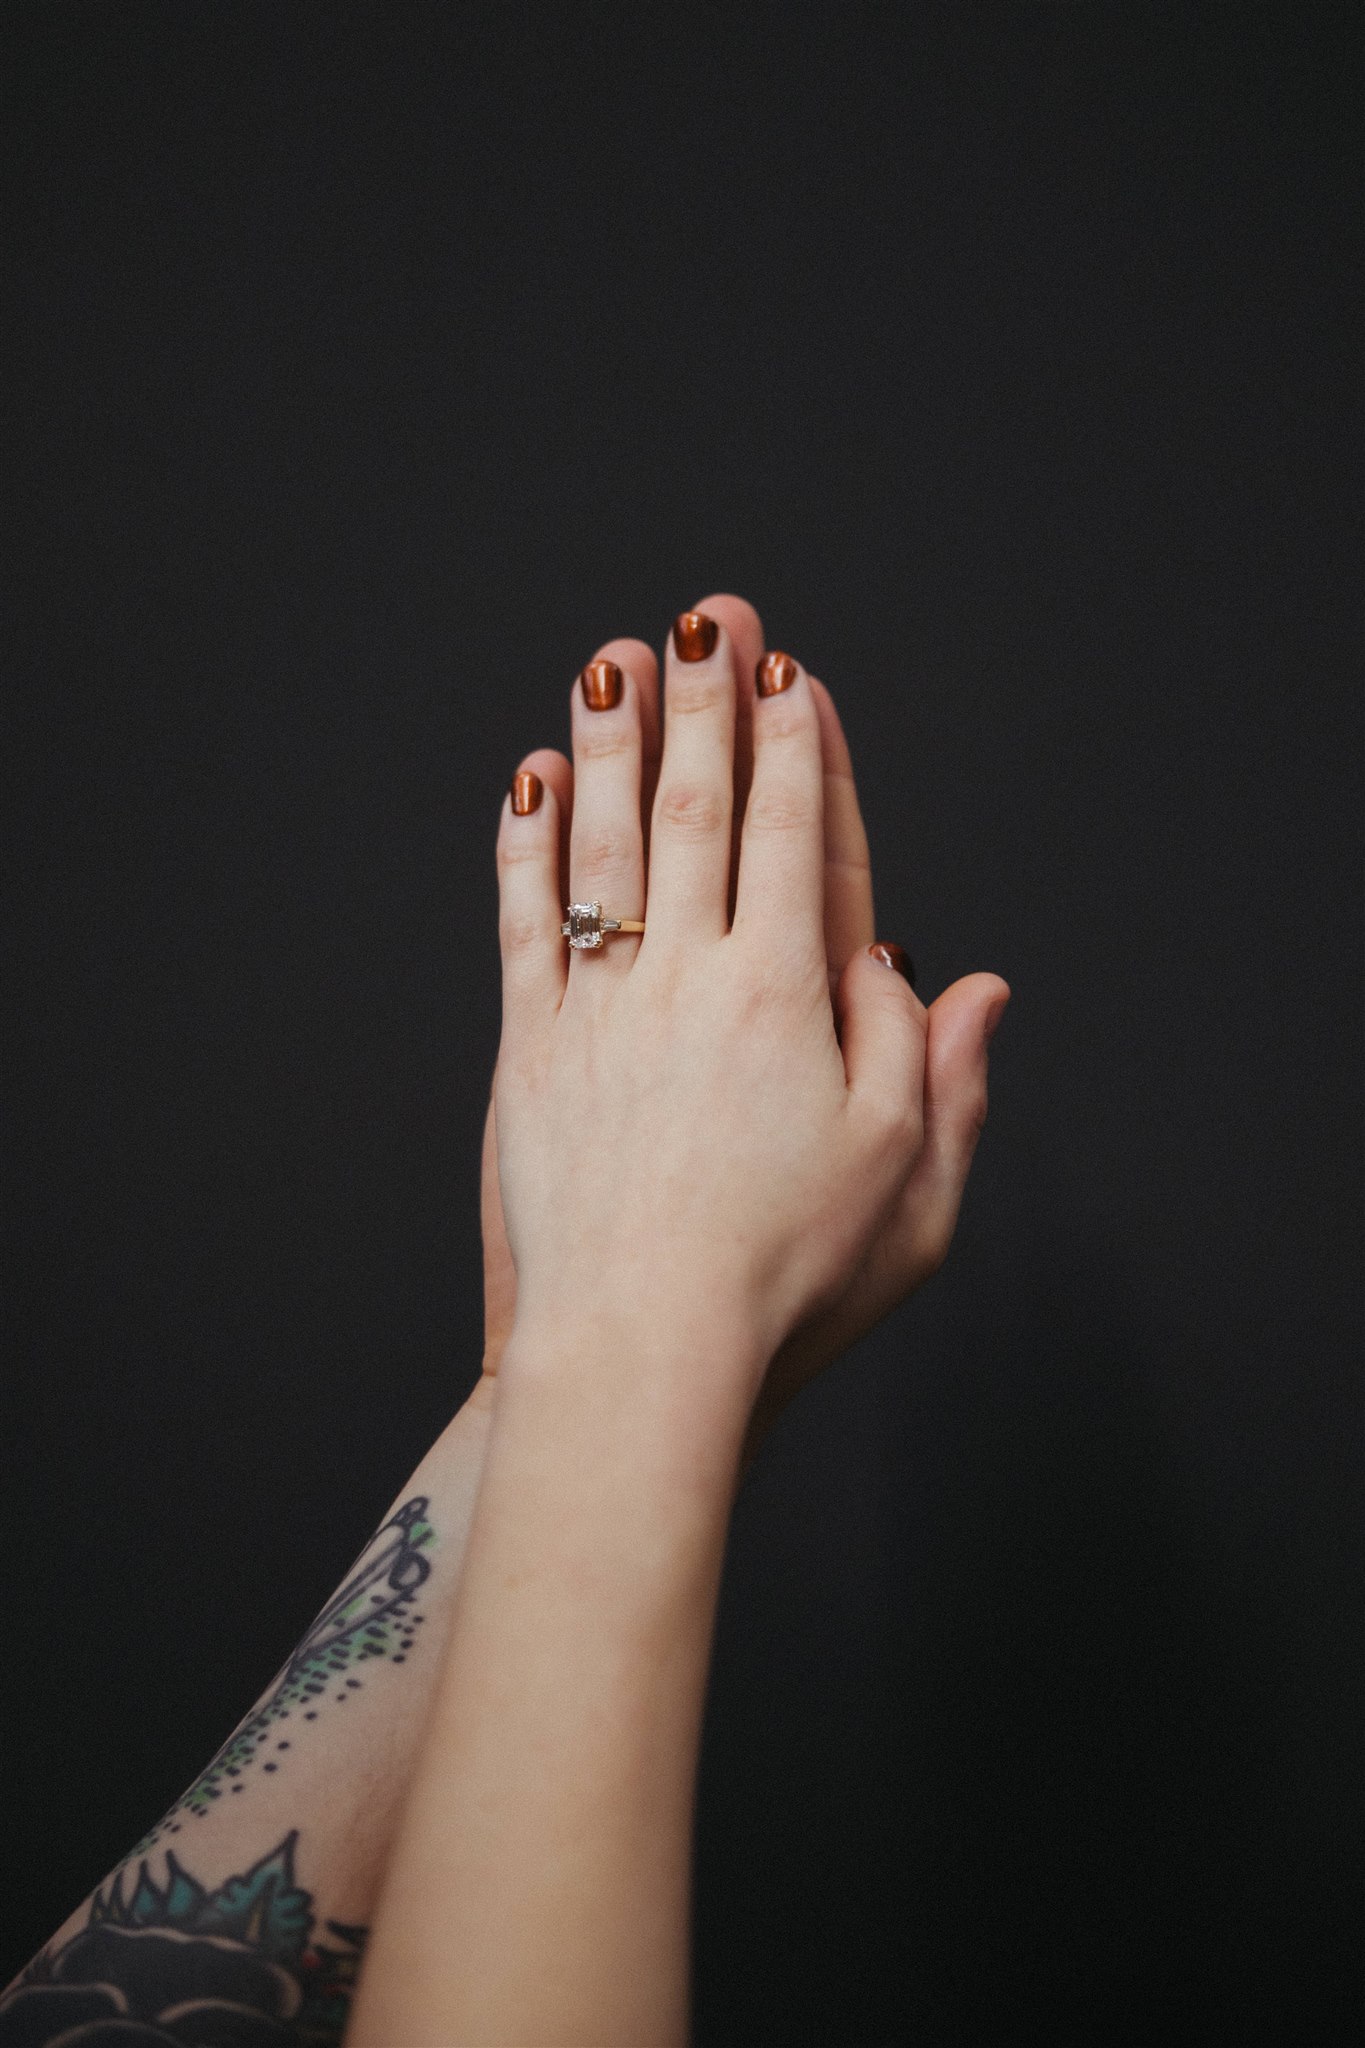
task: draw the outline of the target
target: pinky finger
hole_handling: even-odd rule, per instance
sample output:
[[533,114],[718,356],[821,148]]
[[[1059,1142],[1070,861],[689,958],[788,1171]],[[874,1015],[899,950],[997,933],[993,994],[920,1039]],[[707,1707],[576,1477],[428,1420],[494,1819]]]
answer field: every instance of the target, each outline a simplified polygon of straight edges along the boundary
[[560,887],[562,837],[561,800],[556,787],[563,779],[551,762],[533,755],[519,769],[503,802],[497,845],[500,939],[503,991],[502,1050],[513,1058],[533,1047],[556,1015],[566,987],[566,953],[560,929],[563,914]]
[[824,788],[825,909],[824,918],[827,957],[832,987],[853,955],[875,939],[872,881],[868,842],[860,808],[848,742],[831,694],[817,678],[810,677],[821,729]]
[[929,1009],[925,1077],[925,1145],[903,1196],[918,1277],[925,1277],[944,1262],[953,1237],[974,1153],[987,1116],[988,1040],[1010,997],[1009,985],[993,974],[972,974],[951,985]]

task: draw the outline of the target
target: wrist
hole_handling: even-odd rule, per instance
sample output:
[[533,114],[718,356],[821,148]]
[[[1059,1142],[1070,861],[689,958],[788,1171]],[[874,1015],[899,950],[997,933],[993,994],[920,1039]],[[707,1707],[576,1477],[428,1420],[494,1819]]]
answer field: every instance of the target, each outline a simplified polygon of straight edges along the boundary
[[762,1339],[741,1329],[737,1320],[701,1303],[671,1313],[601,1303],[558,1316],[529,1309],[519,1313],[498,1371],[499,1411],[514,1400],[525,1419],[552,1415],[580,1450],[586,1437],[596,1456],[620,1456],[642,1469],[704,1487],[733,1488],[753,1407],[769,1360]]

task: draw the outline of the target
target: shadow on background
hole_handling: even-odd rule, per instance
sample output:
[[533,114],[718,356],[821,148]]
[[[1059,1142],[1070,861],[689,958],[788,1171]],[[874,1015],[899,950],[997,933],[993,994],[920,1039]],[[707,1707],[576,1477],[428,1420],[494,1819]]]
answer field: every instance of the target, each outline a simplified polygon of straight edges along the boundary
[[1258,2038],[1285,1996],[1284,1968],[1326,1885],[1302,1811],[1284,1811],[1276,1752],[1290,1736],[1273,1629],[1191,1484],[1161,1413],[1152,1339],[1120,1274],[1071,1262],[1059,1247],[1055,1266],[1006,1331],[953,1311],[959,1290],[934,1291],[802,1400],[756,1465],[735,1523],[704,1748],[699,1827],[697,2037],[699,2044],[1028,2040],[1070,2025],[1092,2040]]
[[1358,8],[893,7],[201,7],[128,0],[20,9],[1,144],[12,179],[14,620],[6,642],[8,915],[6,1403],[0,1526],[13,1645],[1,1698],[14,1969],[194,1775],[284,1656],[473,1379],[480,1349],[477,1155],[499,1011],[492,833],[508,775],[529,745],[564,743],[573,674],[607,634],[664,631],[706,589],[738,588],[836,694],[860,773],[883,934],[911,947],[926,992],[975,967],[1005,972],[1016,998],[992,1059],[992,1124],[948,1271],[779,1425],[740,1501],[721,1616],[701,1793],[697,2005],[700,2042],[1017,2041],[1075,2023],[1087,2039],[1326,2039],[1324,1959],[1354,1891],[1359,1724],[1342,1666],[1359,1629],[1359,719]]

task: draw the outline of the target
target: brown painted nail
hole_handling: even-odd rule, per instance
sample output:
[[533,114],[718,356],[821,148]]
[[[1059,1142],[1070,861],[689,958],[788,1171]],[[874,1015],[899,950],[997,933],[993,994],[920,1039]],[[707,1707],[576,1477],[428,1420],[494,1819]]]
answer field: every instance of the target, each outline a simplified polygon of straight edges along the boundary
[[716,647],[719,629],[715,620],[700,612],[685,612],[676,619],[672,628],[675,649],[679,659],[687,664],[708,658]]
[[544,786],[540,778],[531,771],[519,771],[514,777],[511,787],[511,804],[514,815],[523,816],[535,812],[540,806],[544,792]]
[[588,708],[597,711],[613,708],[621,701],[624,680],[621,668],[611,661],[600,659],[591,662],[581,671],[580,682],[584,700]]
[[900,973],[914,989],[916,976],[913,960],[901,946],[893,942],[875,942],[868,949],[873,958]]
[[790,687],[798,676],[798,667],[794,660],[783,653],[771,652],[764,656],[757,666],[755,680],[759,697],[767,697],[780,693]]

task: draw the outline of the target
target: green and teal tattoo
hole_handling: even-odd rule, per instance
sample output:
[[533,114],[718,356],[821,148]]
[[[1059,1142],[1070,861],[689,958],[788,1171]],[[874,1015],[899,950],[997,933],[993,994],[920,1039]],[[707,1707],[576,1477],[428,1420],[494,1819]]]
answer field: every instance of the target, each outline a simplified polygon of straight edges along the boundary
[[199,1883],[168,1851],[166,1879],[158,1886],[144,1862],[125,1892],[125,1870],[94,1898],[86,1925],[61,1946],[43,1951],[0,1999],[0,2048],[336,2048],[346,2023],[363,1953],[366,1929],[329,1920],[319,1928],[311,1894],[297,1884],[294,1866],[296,1831],[250,1867],[212,1890]]
[[271,1775],[286,1768],[304,1724],[315,1721],[324,1709],[341,1707],[363,1688],[362,1672],[376,1657],[401,1665],[413,1647],[425,1616],[414,1610],[431,1569],[428,1553],[437,1539],[427,1516],[428,1498],[417,1495],[401,1506],[368,1543],[341,1589],[322,1611],[276,1680],[264,1702],[249,1715],[190,1788],[130,1854],[141,1856],[165,1837],[178,1834],[189,1817],[203,1818],[225,1798],[243,1792],[256,1771]]
[[427,1518],[428,1498],[415,1495],[388,1518],[365,1547],[341,1589],[319,1615],[267,1694],[198,1779],[94,1897],[85,1925],[64,1944],[44,1950],[0,1998],[0,2048],[297,2048],[336,2048],[346,2022],[363,1952],[366,1929],[329,1920],[319,1927],[311,1896],[295,1879],[296,1829],[250,1867],[210,1890],[166,1847],[166,1876],[158,1883],[144,1857],[153,1846],[246,1785],[255,1770],[271,1774],[286,1766],[302,1724],[349,1700],[365,1683],[359,1672],[375,1657],[403,1664],[425,1618],[415,1609],[430,1573],[435,1531]]

